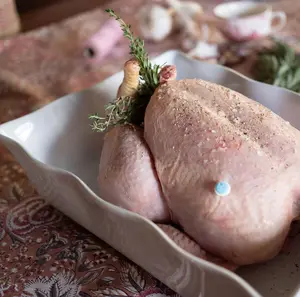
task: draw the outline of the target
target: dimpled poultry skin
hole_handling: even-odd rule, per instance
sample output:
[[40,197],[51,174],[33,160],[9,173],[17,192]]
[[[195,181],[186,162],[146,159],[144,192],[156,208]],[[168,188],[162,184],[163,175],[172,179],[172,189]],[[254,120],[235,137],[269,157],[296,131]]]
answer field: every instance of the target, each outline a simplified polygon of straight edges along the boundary
[[[137,213],[157,223],[170,224],[174,223],[180,226],[193,245],[215,257],[206,257],[204,253],[194,253],[199,256],[224,266],[230,263],[238,266],[267,261],[279,253],[285,241],[292,221],[298,219],[300,214],[300,194],[299,173],[300,163],[297,153],[300,149],[300,132],[274,113],[258,103],[236,92],[219,85],[197,79],[176,80],[176,67],[166,65],[161,72],[161,83],[151,98],[146,110],[143,129],[130,125],[117,126],[106,134],[100,162],[98,178],[101,198],[126,209]],[[231,192],[223,197],[216,194],[214,188],[218,181],[225,181],[231,185]],[[179,239],[178,244],[190,252],[195,249],[187,248],[187,243],[181,244]],[[168,234],[170,228],[162,228]]]

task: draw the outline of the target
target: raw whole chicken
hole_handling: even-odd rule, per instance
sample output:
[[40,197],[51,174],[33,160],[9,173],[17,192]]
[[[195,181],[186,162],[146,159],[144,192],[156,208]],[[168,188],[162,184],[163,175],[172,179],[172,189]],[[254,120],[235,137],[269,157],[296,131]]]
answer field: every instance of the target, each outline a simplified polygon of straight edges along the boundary
[[[300,149],[300,132],[278,116],[258,103],[236,92],[219,85],[197,79],[176,80],[176,67],[167,65],[160,72],[160,85],[151,98],[146,110],[144,121],[144,129],[131,125],[123,125],[112,128],[106,135],[100,162],[98,179],[101,197],[114,204],[139,214],[157,223],[180,246],[195,255],[224,266],[233,268],[238,266],[267,261],[279,253],[286,239],[292,221],[300,217],[300,191],[299,176],[300,160],[297,153]],[[138,67],[131,67],[136,61],[130,60],[125,64],[123,85],[119,90],[123,88],[126,96],[125,84],[130,84],[129,73],[133,68],[138,74]],[[215,191],[216,185],[221,182],[231,186],[225,196]],[[180,232],[167,225],[173,223],[180,226],[184,232],[179,236]],[[133,93],[133,88],[128,87],[129,92]]]

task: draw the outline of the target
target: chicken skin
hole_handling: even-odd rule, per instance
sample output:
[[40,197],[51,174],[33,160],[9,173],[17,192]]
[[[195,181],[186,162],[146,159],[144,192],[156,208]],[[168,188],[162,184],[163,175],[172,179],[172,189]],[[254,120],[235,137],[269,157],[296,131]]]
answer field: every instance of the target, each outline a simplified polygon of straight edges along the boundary
[[[178,245],[196,255],[225,267],[233,267],[267,261],[279,253],[287,236],[292,221],[300,217],[300,184],[298,183],[300,163],[297,153],[300,149],[300,132],[274,113],[258,103],[236,92],[219,85],[197,79],[176,80],[176,68],[172,66],[165,66],[160,73],[160,85],[151,98],[146,110],[144,121],[144,129],[130,125],[114,127],[106,135],[100,161],[99,174],[98,178],[101,198],[126,209],[137,213],[157,223],[176,223],[186,232],[181,237],[176,236]],[[224,195],[219,194],[214,190],[220,181],[230,185],[230,191]],[[173,228],[161,228],[172,238]]]

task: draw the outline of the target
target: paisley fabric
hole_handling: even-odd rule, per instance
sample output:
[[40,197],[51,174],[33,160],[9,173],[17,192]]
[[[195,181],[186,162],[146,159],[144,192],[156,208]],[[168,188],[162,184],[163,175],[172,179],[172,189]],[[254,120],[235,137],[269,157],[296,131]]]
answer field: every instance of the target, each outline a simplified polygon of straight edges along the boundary
[[[16,194],[6,198],[1,209],[0,238],[0,296],[49,297],[130,296],[178,296],[151,276],[84,229],[77,225],[61,213],[46,203],[41,197],[34,193],[30,193],[29,197]],[[11,188],[11,193],[17,192],[24,193],[24,188]]]
[[[82,228],[45,202],[38,194],[28,180],[24,171],[10,153],[0,144],[0,297],[84,297],[117,296],[155,297],[178,296],[160,282],[90,233]],[[119,70],[128,56],[128,46],[126,42],[119,44],[102,65],[88,65],[82,56],[81,47],[84,41],[99,28],[106,18],[102,8],[72,18],[57,24],[7,40],[0,40],[0,124],[33,111],[63,95],[89,87]],[[289,23],[285,31],[287,36],[298,35],[296,16],[300,9],[293,0],[276,3],[276,8],[285,8],[289,18]],[[140,0],[132,0],[126,5],[118,0],[108,5],[134,21],[134,9],[146,1]],[[150,44],[147,47],[153,56],[178,45],[178,40],[173,37],[158,45]],[[235,66],[241,70],[247,69],[243,63]],[[211,6],[213,2],[208,0],[201,3]],[[289,1],[294,5],[283,5]]]

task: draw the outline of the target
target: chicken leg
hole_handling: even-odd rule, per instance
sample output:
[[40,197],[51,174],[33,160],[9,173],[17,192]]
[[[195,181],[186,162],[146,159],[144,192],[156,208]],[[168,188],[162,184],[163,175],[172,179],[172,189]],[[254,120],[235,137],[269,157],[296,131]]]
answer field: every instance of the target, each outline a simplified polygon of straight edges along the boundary
[[[122,125],[115,127],[106,133],[100,161],[98,181],[100,190],[100,196],[104,199],[123,208],[139,214],[155,222],[166,222],[170,221],[170,215],[169,210],[163,197],[160,184],[158,180],[151,154],[147,145],[143,138],[143,130],[137,126],[131,125]],[[124,68],[124,79],[118,90],[118,97],[123,96],[133,96],[138,87],[139,77],[139,68],[137,62],[132,59],[125,63]],[[165,66],[162,72],[165,76],[173,77],[172,67]]]

